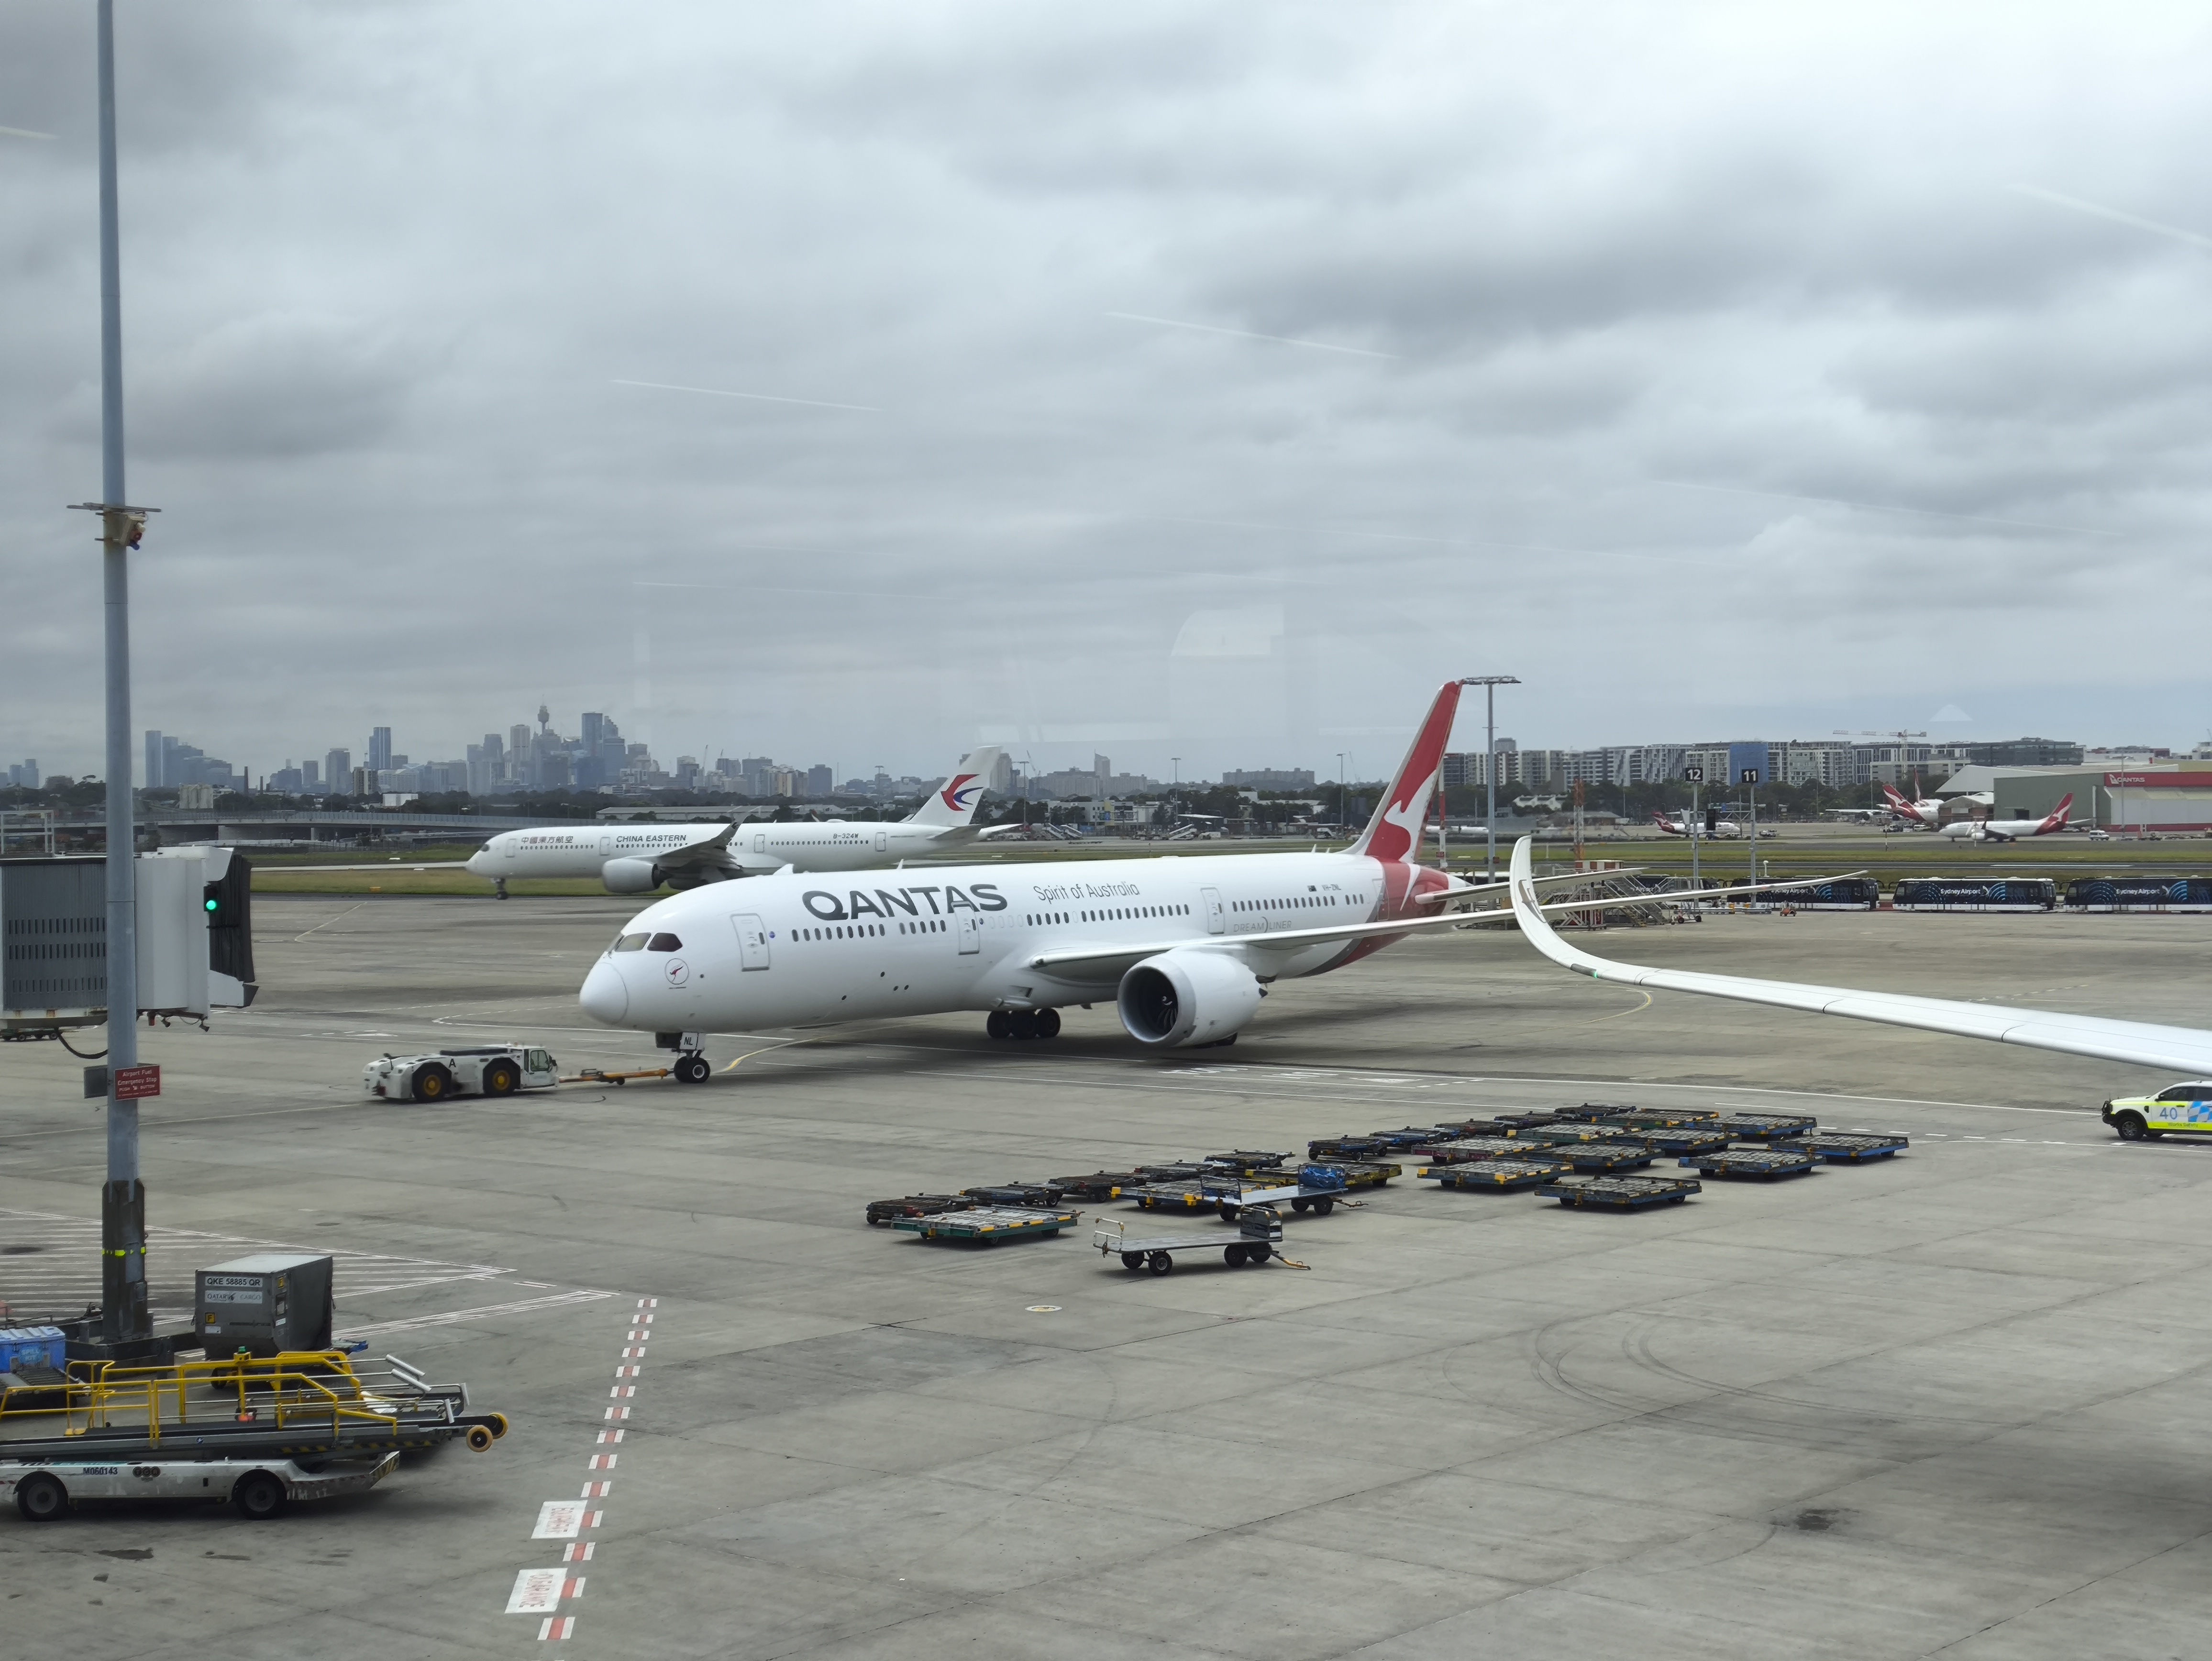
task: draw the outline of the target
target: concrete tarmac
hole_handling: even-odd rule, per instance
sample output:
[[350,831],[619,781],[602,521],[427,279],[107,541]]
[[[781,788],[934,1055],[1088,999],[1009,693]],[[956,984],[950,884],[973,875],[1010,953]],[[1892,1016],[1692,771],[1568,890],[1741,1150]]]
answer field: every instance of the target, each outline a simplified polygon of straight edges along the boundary
[[[377,1492],[254,1524],[221,1510],[89,1510],[45,1527],[0,1515],[0,1623],[25,1652],[93,1658],[296,1657],[314,1646],[398,1658],[566,1652],[581,1657],[1468,1657],[2174,1658],[2212,1649],[2212,1455],[2200,1424],[2212,1351],[2212,1145],[2118,1145],[2094,1106],[2168,1081],[2140,1069],[1608,986],[1554,970],[1508,933],[1407,942],[1336,976],[1279,986],[1235,1049],[1139,1056],[1102,1006],[1050,1043],[990,1043],[977,1016],[714,1040],[715,1078],[429,1106],[365,1101],[358,1071],[372,1055],[514,1037],[548,1044],[566,1069],[653,1063],[648,1038],[592,1029],[573,1001],[586,965],[634,908],[623,901],[258,899],[257,1007],[145,1041],[167,1086],[143,1121],[156,1303],[188,1299],[191,1269],[266,1243],[337,1253],[341,1329],[471,1387],[515,1424],[495,1450],[411,1461]],[[977,1251],[863,1226],[868,1199],[1072,1172],[1583,1099],[1789,1108],[1912,1136],[1904,1157],[1767,1186],[1711,1183],[1685,1206],[1619,1217],[1399,1180],[1360,1208],[1287,1222],[1290,1267],[1130,1275],[1089,1248],[1089,1231]],[[1608,932],[1585,943],[1634,959],[2203,1025],[2212,918],[1846,915]],[[0,1294],[21,1317],[94,1290],[102,1123],[58,1044],[0,1050]],[[602,1485],[574,1541],[532,1538],[543,1506]],[[550,1569],[550,1609],[506,1612],[531,1569]]]

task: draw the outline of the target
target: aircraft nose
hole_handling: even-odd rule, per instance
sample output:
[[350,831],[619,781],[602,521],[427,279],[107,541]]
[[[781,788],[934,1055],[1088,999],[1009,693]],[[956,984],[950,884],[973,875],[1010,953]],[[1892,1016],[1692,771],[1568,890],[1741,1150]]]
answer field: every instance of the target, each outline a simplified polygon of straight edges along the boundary
[[609,958],[603,958],[592,968],[580,992],[580,1005],[590,1018],[610,1025],[619,1024],[628,1013],[629,993],[624,977]]

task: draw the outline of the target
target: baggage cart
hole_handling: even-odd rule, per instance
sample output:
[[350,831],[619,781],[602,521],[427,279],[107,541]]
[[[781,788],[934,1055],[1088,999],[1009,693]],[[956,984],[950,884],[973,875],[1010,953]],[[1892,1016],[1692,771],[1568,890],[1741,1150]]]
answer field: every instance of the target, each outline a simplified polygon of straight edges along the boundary
[[1778,1137],[1796,1135],[1815,1130],[1819,1121],[1811,1116],[1773,1112],[1744,1111],[1722,1114],[1714,1123],[1714,1128],[1729,1135],[1734,1140],[1744,1141],[1769,1141]]
[[1826,1131],[1778,1138],[1768,1145],[1776,1148],[1804,1152],[1826,1163],[1865,1163],[1893,1156],[1909,1147],[1909,1138],[1904,1135],[1862,1131]]
[[1313,1140],[1308,1145],[1309,1159],[1315,1160],[1363,1160],[1376,1158],[1389,1151],[1387,1144],[1378,1138],[1361,1135],[1342,1135]]
[[1705,1153],[1726,1150],[1733,1141],[1726,1133],[1696,1125],[1675,1129],[1613,1129],[1613,1140],[1640,1141],[1657,1153],[1671,1156]]
[[1778,1147],[1748,1147],[1695,1154],[1678,1159],[1679,1165],[1695,1170],[1705,1177],[1744,1180],[1767,1180],[1808,1174],[1815,1169],[1819,1162],[1812,1153],[1792,1148]]
[[1248,1150],[1236,1150],[1227,1153],[1207,1156],[1204,1163],[1209,1166],[1242,1175],[1251,1175],[1279,1170],[1292,1155],[1288,1152],[1274,1152]]
[[867,1224],[879,1226],[900,1217],[915,1217],[973,1208],[975,1202],[963,1195],[911,1195],[902,1198],[880,1200],[868,1202],[866,1214]]
[[1482,1135],[1457,1138],[1415,1150],[1414,1157],[1426,1160],[1434,1165],[1449,1165],[1528,1154],[1532,1144],[1524,1140],[1504,1136]]
[[1255,1205],[1243,1211],[1234,1236],[1218,1231],[1140,1234],[1130,1233],[1121,1220],[1109,1220],[1095,1226],[1092,1244],[1104,1256],[1117,1258],[1126,1271],[1146,1270],[1162,1276],[1173,1271],[1176,1254],[1220,1250],[1224,1264],[1230,1267],[1262,1267],[1273,1258],[1297,1269],[1310,1267],[1281,1254],[1282,1226],[1279,1213],[1271,1206]]
[[1059,1190],[1063,1199],[1073,1198],[1093,1202],[1103,1202],[1121,1197],[1127,1189],[1141,1183],[1144,1179],[1134,1171],[1108,1172],[1103,1171],[1084,1176],[1055,1177],[1048,1179],[1050,1186]]
[[1656,1156],[1650,1147],[1642,1141],[1598,1141],[1556,1144],[1549,1150],[1551,1156],[1569,1164],[1577,1172],[1610,1172],[1638,1169],[1650,1165]]
[[974,1186],[962,1190],[962,1196],[974,1202],[975,1207],[998,1207],[1026,1209],[1049,1209],[1059,1206],[1064,1196],[1052,1185],[1024,1183],[1009,1183]]
[[916,1233],[923,1241],[958,1240],[988,1248],[1006,1240],[1030,1238],[1054,1238],[1060,1229],[1076,1226],[1082,1213],[1072,1208],[1027,1208],[980,1207],[960,1212],[891,1220],[893,1229]]
[[1617,1110],[1604,1116],[1599,1123],[1633,1129],[1672,1129],[1698,1127],[1713,1129],[1721,1116],[1717,1110],[1706,1109],[1685,1109],[1676,1110],[1632,1108]]
[[1681,1202],[1701,1189],[1701,1184],[1693,1178],[1634,1175],[1577,1175],[1559,1177],[1535,1189],[1538,1197],[1553,1199],[1566,1208],[1628,1211]]
[[1512,1192],[1539,1185],[1569,1173],[1572,1168],[1563,1159],[1548,1157],[1529,1157],[1524,1155],[1422,1168],[1416,1173],[1419,1177],[1437,1182],[1442,1186],[1468,1191]]

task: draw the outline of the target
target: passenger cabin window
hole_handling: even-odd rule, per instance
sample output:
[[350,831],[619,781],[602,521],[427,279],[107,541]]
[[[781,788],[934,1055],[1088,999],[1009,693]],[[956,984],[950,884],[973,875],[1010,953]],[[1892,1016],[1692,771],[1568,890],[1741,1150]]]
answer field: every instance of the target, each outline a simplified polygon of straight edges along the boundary
[[2200,1099],[2200,1092],[2197,1086],[2185,1085],[2172,1087],[2163,1092],[2159,1099],[2170,1102],[2190,1102]]
[[642,949],[646,945],[649,936],[645,933],[634,933],[620,936],[611,949],[616,952],[634,952]]
[[653,934],[647,944],[647,949],[655,952],[672,952],[681,950],[683,946],[679,938],[671,933],[663,932]]

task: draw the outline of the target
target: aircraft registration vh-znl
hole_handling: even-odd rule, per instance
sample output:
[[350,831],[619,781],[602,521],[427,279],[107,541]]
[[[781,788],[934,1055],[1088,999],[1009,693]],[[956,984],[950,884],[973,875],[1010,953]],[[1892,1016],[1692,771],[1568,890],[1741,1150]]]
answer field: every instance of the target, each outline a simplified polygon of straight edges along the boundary
[[[1504,884],[1468,885],[1417,861],[1461,691],[1455,681],[1441,688],[1400,770],[1359,839],[1346,851],[957,866],[882,873],[881,881],[830,883],[795,872],[682,892],[641,911],[592,968],[579,995],[584,1013],[605,1025],[651,1031],[681,1054],[676,1075],[690,1082],[707,1077],[700,1034],[964,1010],[987,1011],[993,1037],[1048,1039],[1060,1031],[1059,1007],[1113,1000],[1130,1037],[1153,1048],[1231,1043],[1274,983],[1340,969],[1405,934],[1468,924],[1467,902],[1503,891]],[[1501,922],[1511,914],[1502,907],[1476,916]]]
[[644,894],[665,885],[681,891],[792,868],[811,873],[884,867],[935,849],[977,840],[1017,826],[976,827],[973,822],[1000,751],[996,745],[975,750],[907,818],[893,823],[771,821],[550,825],[503,832],[491,837],[465,864],[470,873],[493,880],[499,899],[507,898],[507,881],[532,878],[599,879],[611,894]]

